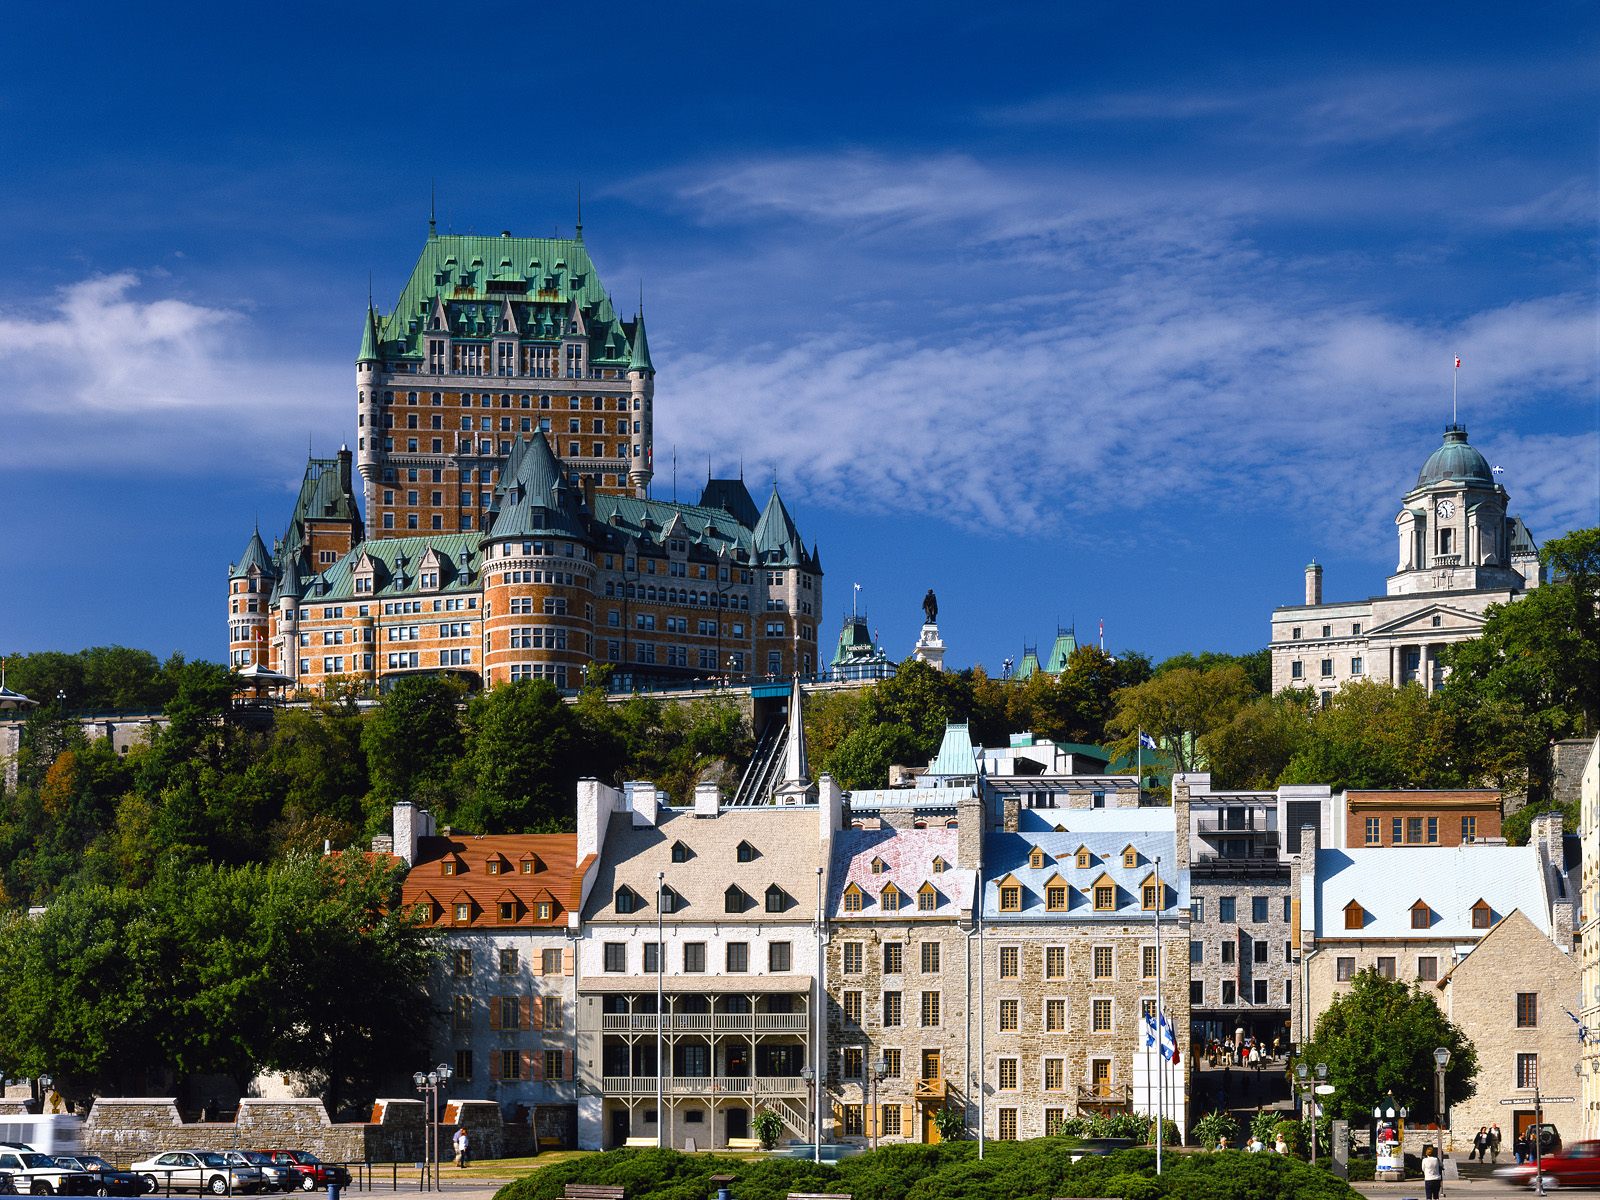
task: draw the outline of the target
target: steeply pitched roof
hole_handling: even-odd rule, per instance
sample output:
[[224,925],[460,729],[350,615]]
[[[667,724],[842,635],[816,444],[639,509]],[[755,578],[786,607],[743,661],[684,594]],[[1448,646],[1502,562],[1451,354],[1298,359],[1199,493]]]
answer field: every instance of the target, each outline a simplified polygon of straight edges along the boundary
[[1073,629],[1058,629],[1054,644],[1044,668],[1046,672],[1058,675],[1065,670],[1070,657],[1078,647]]
[[521,444],[513,476],[507,482],[503,479],[497,500],[498,510],[485,540],[551,535],[586,540],[587,534],[576,496],[542,433]]
[[[985,880],[983,906],[984,920],[1034,920],[1038,919],[1115,920],[1154,915],[1142,907],[1142,886],[1155,872],[1154,858],[1161,857],[1166,916],[1188,907],[1188,878],[1177,870],[1171,810],[1165,810],[1167,825],[1160,831],[1123,828],[1071,829],[1063,833],[990,833],[984,841]],[[1045,886],[1058,874],[1069,887],[1069,906],[1065,912],[1047,912]],[[1096,911],[1093,905],[1092,884],[1107,875],[1116,886],[1115,909]],[[1021,911],[1001,911],[999,887],[1007,877],[1014,877],[1022,888]],[[1137,864],[1131,868],[1123,866],[1123,849],[1131,842],[1138,851]],[[1076,867],[1074,854],[1083,845],[1092,853],[1089,868]],[[1044,852],[1044,864],[1037,869],[1029,864],[1030,853],[1036,846]]]
[[[835,834],[830,875],[828,908],[833,917],[851,920],[881,916],[897,919],[924,918],[949,919],[971,909],[976,880],[975,871],[957,869],[958,830],[941,827],[921,830],[898,830],[888,827],[876,830],[846,830]],[[884,886],[892,882],[905,898],[899,912],[884,913],[879,900]],[[916,896],[925,883],[934,886],[937,905],[932,912],[919,910]],[[860,911],[845,912],[844,894],[852,883],[865,893]],[[941,857],[948,866],[941,873],[934,870],[934,860]],[[878,859],[884,868],[875,874],[871,866]]]
[[954,778],[976,776],[978,771],[976,758],[968,723],[946,723],[944,735],[935,758],[930,761],[927,773],[929,777]]
[[[454,904],[464,901],[473,905],[467,928],[544,928],[559,932],[577,903],[576,834],[518,834],[477,836],[427,837],[419,839],[416,859],[401,889],[402,904],[411,905],[432,901],[434,923],[451,928],[465,927],[455,919]],[[508,895],[515,908],[510,921],[501,918],[499,905]],[[540,921],[537,904],[544,900],[552,904],[550,917]],[[454,866],[451,874],[444,873],[442,864],[448,861]],[[490,862],[498,863],[498,873],[491,873]]]
[[752,498],[742,479],[708,479],[698,505],[703,508],[725,510],[741,525],[752,530],[761,517]]
[[[475,594],[478,590],[479,534],[422,534],[403,537],[389,537],[362,542],[296,593],[306,601],[317,603],[391,598],[421,594],[419,568],[431,549],[439,562],[439,587],[428,589],[428,594]],[[355,576],[364,558],[373,565],[373,590],[357,594],[354,589]]]
[[489,338],[497,334],[506,302],[512,305],[515,322],[524,340],[557,342],[567,321],[581,321],[593,361],[627,367],[632,359],[631,333],[618,316],[598,278],[583,241],[571,239],[448,235],[429,237],[393,311],[382,319],[379,331],[381,353],[390,358],[420,356],[422,335],[441,306],[452,323],[451,336]]
[[[1318,851],[1316,856],[1315,927],[1319,940],[1380,938],[1472,940],[1485,932],[1472,926],[1472,907],[1481,899],[1489,905],[1495,920],[1517,909],[1524,913],[1545,935],[1551,933],[1550,913],[1537,848],[1473,844],[1454,847],[1389,847]],[[1353,901],[1359,904],[1367,917],[1360,931],[1343,928],[1343,909]],[[1411,928],[1411,908],[1420,899],[1434,915],[1426,931]]]
[[633,325],[629,367],[629,371],[639,371],[649,374],[654,374],[654,369],[650,357],[644,317],[641,310]]
[[808,562],[808,556],[802,539],[775,486],[755,528],[753,537],[759,562],[786,565],[800,565]]
[[253,532],[245,552],[230,573],[230,578],[245,578],[253,568],[259,570],[262,574],[270,576],[275,574],[268,551],[257,529]]

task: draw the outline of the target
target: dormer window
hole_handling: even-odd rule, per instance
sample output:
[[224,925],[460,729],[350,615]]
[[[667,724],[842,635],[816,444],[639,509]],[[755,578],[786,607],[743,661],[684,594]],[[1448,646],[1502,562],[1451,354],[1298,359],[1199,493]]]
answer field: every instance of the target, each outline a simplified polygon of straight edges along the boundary
[[891,883],[885,886],[880,896],[880,904],[883,912],[899,912],[902,893]]
[[862,911],[863,906],[864,894],[857,884],[851,883],[845,890],[843,898],[843,906],[845,911],[855,913]]
[[639,895],[632,889],[626,885],[617,889],[615,896],[615,909],[620,914],[631,914],[639,911],[643,903]]
[[501,874],[502,866],[500,860],[492,858],[486,861],[486,870],[489,875],[497,875]]
[[938,901],[938,893],[931,883],[924,883],[918,892],[918,912],[932,912],[937,909]]
[[1153,882],[1147,882],[1142,885],[1141,894],[1142,908],[1147,911],[1153,911],[1159,907],[1159,887]]
[[661,891],[660,902],[662,913],[674,913],[680,911],[682,907],[682,899],[671,887],[663,887]]
[[752,862],[757,858],[758,853],[755,847],[747,841],[742,841],[737,845],[736,856],[738,863],[747,863]]
[[537,919],[541,921],[550,921],[553,917],[553,903],[549,901],[541,901],[535,904],[535,910]]
[[1105,874],[1095,881],[1092,891],[1094,911],[1115,911],[1117,906],[1116,899],[1117,889],[1115,881]]
[[1092,854],[1086,846],[1080,846],[1075,854],[1075,863],[1077,868],[1089,868],[1092,864]]
[[534,874],[536,860],[530,857],[520,860],[519,867],[522,874]]
[[680,841],[675,841],[671,848],[671,861],[676,864],[686,863],[691,858],[691,852],[688,846]]
[[1490,906],[1484,901],[1480,899],[1471,909],[1471,924],[1474,929],[1489,929],[1493,922],[1493,912]]
[[749,906],[750,898],[742,889],[736,886],[731,886],[725,890],[725,912],[731,914],[742,914]]
[[1020,912],[1022,905],[1021,901],[1022,891],[1020,885],[1013,883],[1002,884],[1000,890],[1000,907],[1003,912]]
[[770,913],[780,913],[787,910],[791,902],[790,898],[782,888],[774,884],[768,887],[765,893],[765,912]]
[[453,858],[447,858],[441,861],[441,873],[446,876],[452,876],[458,873],[456,869],[457,865]]
[[1125,869],[1135,869],[1139,864],[1139,857],[1137,849],[1131,845],[1125,847],[1122,853],[1122,864]]
[[1045,889],[1046,905],[1047,911],[1058,912],[1068,911],[1070,900],[1069,886],[1057,875],[1048,882]]
[[1410,912],[1411,918],[1411,928],[1415,930],[1425,930],[1431,927],[1433,914],[1428,905],[1419,899],[1411,908]]
[[469,924],[472,918],[470,902],[457,902],[454,906],[454,919],[456,924]]
[[1041,848],[1034,846],[1029,855],[1029,865],[1031,869],[1039,870],[1045,865],[1045,855]]
[[1344,907],[1344,929],[1349,930],[1359,930],[1363,928],[1366,914],[1358,902],[1352,901]]
[[947,869],[948,863],[940,856],[936,856],[932,863],[932,870],[934,874],[941,874]]
[[886,862],[880,857],[874,857],[871,862],[870,867],[871,873],[875,875],[882,874],[887,868]]

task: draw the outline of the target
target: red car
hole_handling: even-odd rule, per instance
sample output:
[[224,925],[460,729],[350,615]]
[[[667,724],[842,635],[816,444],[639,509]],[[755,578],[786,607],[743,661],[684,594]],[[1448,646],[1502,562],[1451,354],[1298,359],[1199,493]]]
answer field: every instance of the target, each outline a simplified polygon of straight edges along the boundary
[[[1544,1153],[1540,1164],[1546,1190],[1562,1187],[1600,1186],[1600,1140],[1587,1140],[1574,1143],[1554,1152]],[[1504,1169],[1500,1174],[1515,1183],[1532,1185],[1536,1184],[1536,1167],[1532,1162]]]
[[301,1188],[305,1191],[312,1191],[324,1188],[331,1183],[343,1188],[351,1184],[351,1173],[341,1165],[324,1163],[309,1152],[298,1150],[266,1150],[266,1154],[276,1163],[292,1166],[301,1173]]

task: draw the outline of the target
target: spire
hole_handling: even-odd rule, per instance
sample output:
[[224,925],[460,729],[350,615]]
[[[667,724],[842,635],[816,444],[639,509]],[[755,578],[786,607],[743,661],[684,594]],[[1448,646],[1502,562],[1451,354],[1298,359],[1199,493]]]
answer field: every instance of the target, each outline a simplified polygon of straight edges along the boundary
[[501,489],[497,499],[499,510],[484,540],[552,534],[587,541],[587,536],[574,494],[544,435],[537,432],[526,444],[513,474],[508,470],[502,477]]
[[807,759],[802,707],[802,694],[798,673],[792,680],[784,755],[783,778],[774,791],[774,798],[780,803],[803,803],[808,799],[812,790]]
[[803,541],[775,486],[754,530],[754,547],[761,562],[775,562],[798,566],[806,556]]
[[583,227],[581,193],[581,181],[577,187],[577,219],[575,229],[575,240],[579,242],[583,242]]
[[245,551],[238,563],[229,574],[233,578],[242,578],[248,575],[252,568],[258,569],[263,575],[272,576],[274,572],[271,565],[270,556],[257,528],[253,533]]
[[651,361],[642,306],[634,324],[629,371],[654,375],[654,369]]
[[434,180],[430,179],[430,202],[429,225],[429,239],[437,238],[436,223],[436,188]]
[[378,316],[371,300],[369,283],[369,304],[364,325],[361,344],[358,351],[357,362],[380,360],[381,356],[379,349],[381,338]]

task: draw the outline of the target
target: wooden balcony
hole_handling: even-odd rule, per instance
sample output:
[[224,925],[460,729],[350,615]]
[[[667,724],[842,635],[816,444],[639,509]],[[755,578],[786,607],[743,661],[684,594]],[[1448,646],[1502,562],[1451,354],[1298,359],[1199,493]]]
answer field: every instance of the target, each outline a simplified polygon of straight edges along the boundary
[[920,1078],[915,1081],[914,1092],[914,1098],[917,1102],[944,1103],[947,1097],[948,1088],[946,1080],[942,1078]]
[[1132,1111],[1133,1091],[1131,1085],[1107,1085],[1098,1087],[1079,1084],[1076,1095],[1077,1108],[1081,1112],[1103,1113],[1115,1111]]
[[[810,1019],[805,1013],[785,1014],[747,1013],[743,1014],[668,1014],[663,1024],[663,1033],[706,1034],[792,1033],[804,1035],[809,1031]],[[656,1014],[602,1014],[602,1029],[605,1033],[656,1033]]]
[[[810,1085],[803,1077],[699,1076],[667,1076],[662,1083],[664,1093],[669,1097],[743,1098],[777,1096],[809,1096]],[[653,1075],[641,1076],[606,1076],[601,1080],[604,1094],[613,1096],[654,1097],[658,1079]]]

